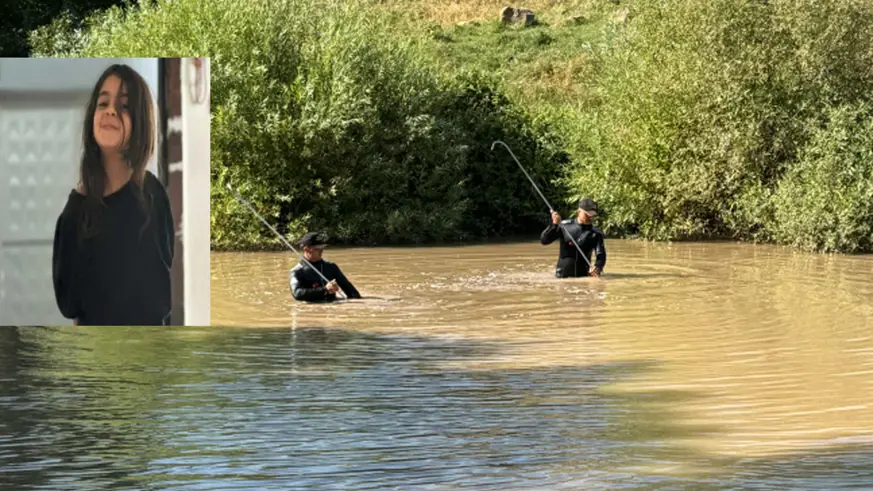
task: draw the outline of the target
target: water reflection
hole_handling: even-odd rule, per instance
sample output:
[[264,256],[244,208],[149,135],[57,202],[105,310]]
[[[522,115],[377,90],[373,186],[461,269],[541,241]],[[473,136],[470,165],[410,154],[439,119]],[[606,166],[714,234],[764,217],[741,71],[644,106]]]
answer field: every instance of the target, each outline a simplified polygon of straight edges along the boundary
[[[499,346],[410,336],[386,336],[333,329],[298,329],[288,330],[139,330],[3,329],[4,391],[2,398],[3,444],[3,478],[8,485],[78,490],[84,484],[174,486],[185,484],[270,487],[336,485],[355,489],[406,482],[460,483],[469,479],[464,470],[478,470],[480,483],[496,486],[564,482],[591,465],[589,459],[607,459],[615,449],[604,432],[610,399],[597,394],[597,386],[644,368],[640,363],[544,370],[492,371],[444,370],[444,364],[470,357],[486,357],[499,353]],[[581,446],[591,458],[579,460]]]
[[509,362],[488,364],[484,360],[510,359],[519,346],[495,341],[426,336],[412,333],[381,334],[344,328],[295,328],[205,329],[0,329],[0,489],[84,489],[95,486],[116,489],[379,489],[401,487],[504,489],[557,488],[626,489],[673,487],[701,489],[747,486],[768,489],[790,486],[818,489],[864,484],[870,476],[870,439],[823,441],[765,457],[727,456],[701,450],[693,441],[719,439],[733,430],[730,420],[693,421],[694,408],[712,394],[706,387],[645,387],[669,369],[657,358],[533,366]]

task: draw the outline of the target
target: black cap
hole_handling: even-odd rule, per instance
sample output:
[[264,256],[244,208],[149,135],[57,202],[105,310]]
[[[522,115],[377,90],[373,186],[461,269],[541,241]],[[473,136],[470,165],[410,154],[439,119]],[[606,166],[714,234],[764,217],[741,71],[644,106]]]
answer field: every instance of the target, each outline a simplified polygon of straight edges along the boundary
[[589,198],[583,198],[579,203],[578,208],[584,211],[591,216],[597,216],[598,212],[598,204],[593,200]]
[[327,246],[327,237],[317,232],[311,232],[306,234],[301,238],[300,243],[300,247],[312,247],[323,248]]

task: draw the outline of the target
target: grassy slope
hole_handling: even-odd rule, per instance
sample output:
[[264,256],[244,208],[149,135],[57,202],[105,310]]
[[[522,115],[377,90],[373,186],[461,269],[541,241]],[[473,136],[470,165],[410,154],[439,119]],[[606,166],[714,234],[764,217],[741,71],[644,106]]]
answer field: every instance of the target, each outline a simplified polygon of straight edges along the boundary
[[[537,25],[525,28],[501,25],[500,14],[506,3],[490,1],[453,2],[442,0],[424,2],[415,1],[378,2],[381,6],[399,18],[402,26],[412,29],[423,29],[430,34],[430,46],[436,60],[446,70],[483,70],[497,78],[510,97],[535,113],[545,110],[563,111],[594,102],[591,86],[593,71],[592,48],[601,40],[604,28],[612,22],[614,14],[620,7],[606,1],[580,1],[560,2],[536,0],[517,7],[532,9],[536,16]],[[573,18],[583,18],[581,22],[573,22]]]

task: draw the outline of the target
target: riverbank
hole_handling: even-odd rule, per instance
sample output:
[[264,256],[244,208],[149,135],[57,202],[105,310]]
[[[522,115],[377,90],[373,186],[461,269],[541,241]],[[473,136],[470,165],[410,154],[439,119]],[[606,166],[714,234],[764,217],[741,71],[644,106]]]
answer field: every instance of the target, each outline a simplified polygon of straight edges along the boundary
[[873,5],[861,0],[824,0],[814,5],[801,2],[717,2],[637,0],[617,5],[605,2],[533,3],[539,21],[527,26],[505,25],[496,17],[503,6],[486,2],[354,2],[324,5],[314,0],[232,1],[160,0],[96,17],[83,32],[48,31],[33,37],[38,55],[111,56],[209,55],[216,62],[212,83],[212,242],[220,247],[279,243],[223,190],[231,182],[282,232],[294,236],[316,225],[338,240],[353,243],[431,243],[511,235],[539,228],[539,203],[507,153],[489,149],[494,140],[506,141],[557,208],[569,207],[582,196],[591,196],[611,212],[599,224],[610,235],[636,234],[647,239],[673,240],[710,236],[783,244],[807,251],[873,252],[873,50]]

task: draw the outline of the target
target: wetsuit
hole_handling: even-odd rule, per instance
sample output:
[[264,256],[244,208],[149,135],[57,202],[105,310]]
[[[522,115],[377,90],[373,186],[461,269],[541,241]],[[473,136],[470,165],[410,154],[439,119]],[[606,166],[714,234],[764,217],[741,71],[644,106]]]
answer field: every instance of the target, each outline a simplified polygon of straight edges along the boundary
[[552,224],[541,233],[541,244],[547,245],[560,238],[561,240],[558,260],[555,274],[558,278],[589,276],[589,265],[581,255],[567,234],[570,233],[587,258],[591,257],[593,251],[597,257],[593,265],[601,272],[606,264],[606,252],[604,242],[603,233],[589,224],[579,224],[576,219],[568,219],[561,222],[563,228],[558,225]]
[[[333,301],[337,299],[337,294],[328,292],[324,279],[302,260],[289,272],[289,282],[293,298],[298,301],[317,302]],[[347,297],[357,299],[362,298],[360,294],[345,276],[337,265],[327,260],[311,261],[311,265],[318,269],[320,273],[330,280],[335,280]]]

